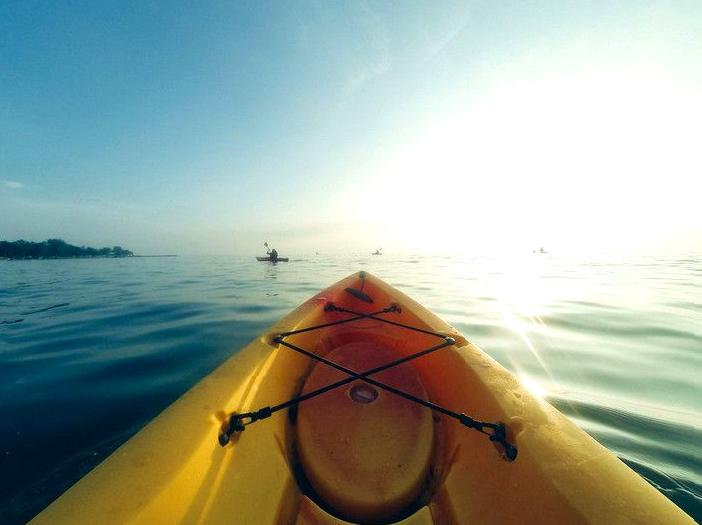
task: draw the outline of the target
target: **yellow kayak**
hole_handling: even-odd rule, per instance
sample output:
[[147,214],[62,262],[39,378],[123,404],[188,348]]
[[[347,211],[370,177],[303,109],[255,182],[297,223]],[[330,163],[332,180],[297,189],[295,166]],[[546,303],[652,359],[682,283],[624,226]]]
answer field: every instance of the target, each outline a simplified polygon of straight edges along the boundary
[[364,271],[343,280],[308,300],[215,370],[32,520],[31,524],[258,524],[337,525],[345,523],[460,524],[588,523],[691,524],[693,520],[607,450],[542,399],[532,396],[516,378],[445,322],[402,293]]

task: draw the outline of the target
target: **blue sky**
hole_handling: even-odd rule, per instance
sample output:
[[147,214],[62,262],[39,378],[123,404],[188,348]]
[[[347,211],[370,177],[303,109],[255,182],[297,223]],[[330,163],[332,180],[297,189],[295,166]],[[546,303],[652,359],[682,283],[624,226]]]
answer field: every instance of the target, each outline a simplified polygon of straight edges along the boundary
[[60,237],[78,245],[123,245],[141,253],[163,252],[252,253],[267,239],[284,252],[385,249],[399,251],[492,250],[545,244],[556,249],[702,250],[702,221],[697,198],[702,170],[697,136],[702,118],[702,4],[696,2],[396,2],[226,2],[64,2],[53,5],[13,1],[0,12],[0,239]]

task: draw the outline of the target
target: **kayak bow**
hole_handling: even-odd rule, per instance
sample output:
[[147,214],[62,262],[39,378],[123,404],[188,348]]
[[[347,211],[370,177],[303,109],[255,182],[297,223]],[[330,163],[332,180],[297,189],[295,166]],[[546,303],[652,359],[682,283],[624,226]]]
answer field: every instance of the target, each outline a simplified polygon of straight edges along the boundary
[[[347,522],[423,524],[508,523],[694,523],[691,519],[641,477],[545,401],[531,395],[515,377],[450,326],[404,294],[363,271],[350,276],[309,299],[200,382],[30,522],[35,525],[98,522],[102,525],[167,523],[339,525]],[[347,290],[361,290],[370,302]]]

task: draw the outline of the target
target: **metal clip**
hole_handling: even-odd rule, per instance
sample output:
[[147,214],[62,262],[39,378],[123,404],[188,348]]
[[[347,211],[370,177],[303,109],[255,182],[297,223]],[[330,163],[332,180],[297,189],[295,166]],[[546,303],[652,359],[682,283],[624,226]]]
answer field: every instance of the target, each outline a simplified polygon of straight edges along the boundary
[[272,416],[272,411],[271,407],[265,407],[257,411],[249,413],[239,414],[234,413],[230,416],[229,423],[226,430],[219,434],[218,439],[220,446],[224,447],[228,444],[235,433],[243,432],[246,426],[259,420]]

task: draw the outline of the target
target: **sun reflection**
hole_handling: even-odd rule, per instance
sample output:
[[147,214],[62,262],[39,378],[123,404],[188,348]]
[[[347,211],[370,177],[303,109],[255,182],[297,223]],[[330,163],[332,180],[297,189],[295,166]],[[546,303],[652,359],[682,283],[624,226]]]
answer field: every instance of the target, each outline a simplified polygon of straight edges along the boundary
[[[555,292],[549,281],[543,278],[544,267],[549,262],[541,255],[525,254],[527,255],[506,257],[486,261],[483,270],[484,279],[489,287],[489,292],[496,300],[496,306],[501,318],[501,324],[520,338],[526,348],[536,361],[547,377],[551,378],[547,363],[533,342],[533,335],[548,336],[550,331],[543,319],[547,312],[547,306]],[[515,355],[513,364],[517,370],[524,367],[519,365],[524,360]]]
[[546,399],[549,393],[542,385],[532,378],[524,374],[519,374],[518,377],[520,381],[530,393],[537,397],[541,399]]
[[503,315],[503,320],[505,327],[506,327],[519,336],[534,357],[547,374],[548,370],[546,364],[533,344],[530,339],[527,332],[529,326],[522,318],[518,317],[511,311],[507,307],[504,303],[500,303]]

